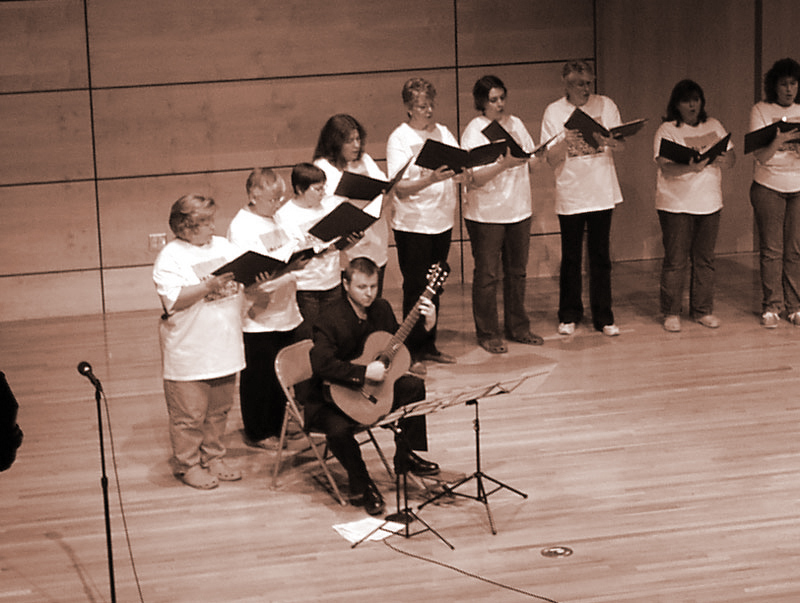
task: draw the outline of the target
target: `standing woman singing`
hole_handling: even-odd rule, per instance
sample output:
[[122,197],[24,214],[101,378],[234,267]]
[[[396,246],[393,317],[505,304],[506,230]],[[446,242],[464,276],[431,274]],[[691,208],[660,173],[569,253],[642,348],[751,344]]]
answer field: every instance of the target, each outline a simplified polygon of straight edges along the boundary
[[[425,289],[427,272],[432,263],[447,261],[458,198],[456,182],[463,178],[444,165],[435,170],[420,167],[411,162],[395,188],[395,198],[391,223],[396,244],[399,265],[403,278],[403,316],[407,315]],[[458,146],[458,142],[447,127],[434,121],[434,114],[436,91],[431,83],[421,78],[412,78],[403,85],[402,98],[409,118],[392,132],[387,142],[387,164],[390,178],[418,154],[428,138],[453,146]],[[454,357],[439,350],[436,345],[437,326],[427,331],[418,322],[406,342],[418,373],[425,367],[417,363],[425,360],[443,363],[455,363]],[[439,295],[433,297],[438,317]]]
[[[800,131],[793,129],[785,132],[778,130],[771,144],[754,151],[754,176],[750,191],[750,198],[758,231],[762,293],[761,324],[766,328],[777,328],[783,309],[790,323],[800,327],[800,139]],[[776,61],[765,76],[764,84],[765,100],[753,105],[750,116],[750,130],[754,131],[778,121],[800,122],[800,65],[794,59],[787,58]]]
[[[472,306],[478,344],[493,355],[507,351],[503,335],[509,340],[532,345],[541,345],[544,340],[530,331],[530,322],[525,307],[526,272],[529,250],[532,203],[529,171],[532,159],[513,157],[509,150],[491,165],[472,168],[470,181],[465,187],[464,219],[469,234],[474,264],[472,291]],[[517,117],[507,113],[505,107],[507,91],[503,82],[495,75],[487,75],[476,81],[473,90],[475,107],[481,114],[469,122],[461,138],[464,149],[471,149],[491,142],[483,131],[493,120],[500,124],[526,152],[532,152],[535,145],[523,122]],[[502,281],[504,326],[501,330],[498,314],[498,288]]]
[[[370,155],[365,152],[366,130],[353,116],[345,114],[337,114],[328,119],[320,133],[312,162],[326,174],[325,190],[326,196],[333,196],[342,176],[345,171],[371,177],[380,180],[385,180],[386,176]],[[382,203],[389,203],[382,196],[375,203],[363,208],[366,212],[379,219],[364,232],[363,237],[355,244],[342,252],[342,270],[346,267],[353,258],[360,257],[369,257],[379,268],[379,288],[378,295],[382,296],[385,269],[388,259],[388,249],[389,233],[387,217],[389,212],[381,210]],[[346,200],[340,196],[339,201]]]
[[721,321],[713,314],[714,296],[715,248],[723,203],[722,192],[722,170],[732,167],[735,162],[735,154],[729,141],[727,151],[710,163],[708,158],[699,162],[692,160],[688,165],[671,161],[659,155],[662,138],[699,151],[709,147],[726,135],[725,129],[719,121],[707,115],[705,98],[702,88],[694,81],[687,79],[677,83],[671,93],[665,117],[654,138],[654,153],[657,166],[656,205],[662,232],[664,255],[661,274],[660,295],[661,310],[664,315],[664,329],[669,332],[681,331],[680,316],[687,270],[691,268],[690,315],[700,324],[709,328],[718,328]]

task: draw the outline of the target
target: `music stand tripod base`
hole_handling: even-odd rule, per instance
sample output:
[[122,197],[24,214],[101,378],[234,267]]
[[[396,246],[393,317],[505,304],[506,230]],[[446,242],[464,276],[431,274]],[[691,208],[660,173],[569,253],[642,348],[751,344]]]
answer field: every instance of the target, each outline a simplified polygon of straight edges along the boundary
[[[397,511],[386,516],[385,521],[377,528],[360,541],[350,547],[354,547],[390,522],[404,524],[404,530],[392,533],[407,538],[429,531],[437,537],[453,551],[453,546],[431,526],[419,517],[408,505],[408,472],[406,467],[396,467],[395,473],[396,479],[396,493]],[[403,431],[396,422],[386,425],[397,435],[396,442],[398,454],[401,458],[407,457],[409,450]],[[415,521],[419,521],[425,527],[414,532],[408,527]]]
[[[476,461],[476,471],[452,485],[442,484],[443,490],[435,496],[427,500],[417,507],[419,511],[428,504],[448,495],[457,496],[477,501],[483,504],[486,510],[492,534],[496,535],[497,533],[489,505],[488,497],[504,488],[527,500],[528,495],[488,475],[481,470],[480,439],[480,429],[478,399],[467,401],[466,405],[475,405],[475,417],[473,422],[475,435]],[[474,479],[476,483],[476,495],[460,493],[455,490]],[[483,480],[491,482],[496,486],[493,490],[487,491]]]

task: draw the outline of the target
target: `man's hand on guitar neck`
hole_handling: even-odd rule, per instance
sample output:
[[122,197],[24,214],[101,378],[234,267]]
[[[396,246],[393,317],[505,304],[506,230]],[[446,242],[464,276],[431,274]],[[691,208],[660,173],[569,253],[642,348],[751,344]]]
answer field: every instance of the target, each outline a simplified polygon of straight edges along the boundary
[[377,382],[381,382],[384,380],[387,369],[386,365],[378,359],[367,364],[365,373],[365,377],[368,381]]
[[420,315],[424,316],[425,322],[424,326],[426,331],[430,331],[436,324],[436,310],[435,306],[431,300],[427,298],[422,298],[419,305]]

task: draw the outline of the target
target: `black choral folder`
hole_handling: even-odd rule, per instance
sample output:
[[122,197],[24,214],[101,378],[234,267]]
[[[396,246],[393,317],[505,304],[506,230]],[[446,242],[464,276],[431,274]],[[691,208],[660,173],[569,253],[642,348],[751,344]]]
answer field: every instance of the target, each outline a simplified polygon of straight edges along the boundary
[[466,169],[492,163],[505,152],[506,145],[505,141],[492,142],[472,149],[468,151],[431,139],[427,139],[415,162],[419,166],[430,169],[435,170],[444,165],[456,172],[460,172]]
[[495,119],[481,131],[491,142],[501,141],[505,141],[508,149],[510,149],[511,155],[517,158],[528,158],[536,154],[556,138],[557,134],[553,136],[545,142],[538,146],[530,153],[525,152],[509,132],[497,121]]
[[285,272],[293,262],[299,259],[308,259],[314,255],[313,249],[304,249],[293,253],[287,263],[254,251],[248,251],[215,270],[212,274],[219,275],[230,272],[234,273],[234,280],[248,286],[255,283],[257,276],[263,273],[268,273],[270,278],[274,278]]
[[388,182],[368,176],[345,171],[342,176],[333,194],[355,200],[373,201],[378,195],[388,193],[399,181],[411,161],[410,159],[398,172],[392,179]]
[[[746,134],[744,144],[744,153],[747,154],[760,148],[765,147],[772,143],[778,130],[783,132],[794,129],[800,130],[800,123],[795,123],[781,120]],[[800,133],[798,136],[796,140],[800,140]]]
[[309,233],[323,241],[328,242],[337,237],[345,237],[351,234],[364,231],[378,219],[348,202],[343,202],[334,209],[309,229]]
[[624,123],[618,126],[608,129],[595,120],[579,108],[576,108],[563,126],[567,129],[578,130],[588,145],[596,149],[600,146],[594,137],[594,132],[608,138],[623,139],[635,134],[642,128],[647,119],[643,118]]
[[708,158],[710,165],[716,158],[727,150],[731,134],[728,134],[702,153],[694,149],[666,139],[661,139],[659,150],[659,156],[663,157],[677,163],[688,165],[693,159],[698,163]]

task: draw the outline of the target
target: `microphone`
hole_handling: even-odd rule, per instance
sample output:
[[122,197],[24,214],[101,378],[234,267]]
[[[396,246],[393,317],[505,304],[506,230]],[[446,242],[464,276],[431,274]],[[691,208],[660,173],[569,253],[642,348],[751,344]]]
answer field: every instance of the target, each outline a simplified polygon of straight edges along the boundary
[[98,391],[102,392],[103,390],[102,386],[99,380],[93,373],[91,365],[85,361],[81,361],[77,366],[77,371],[82,375],[88,378],[90,381]]

